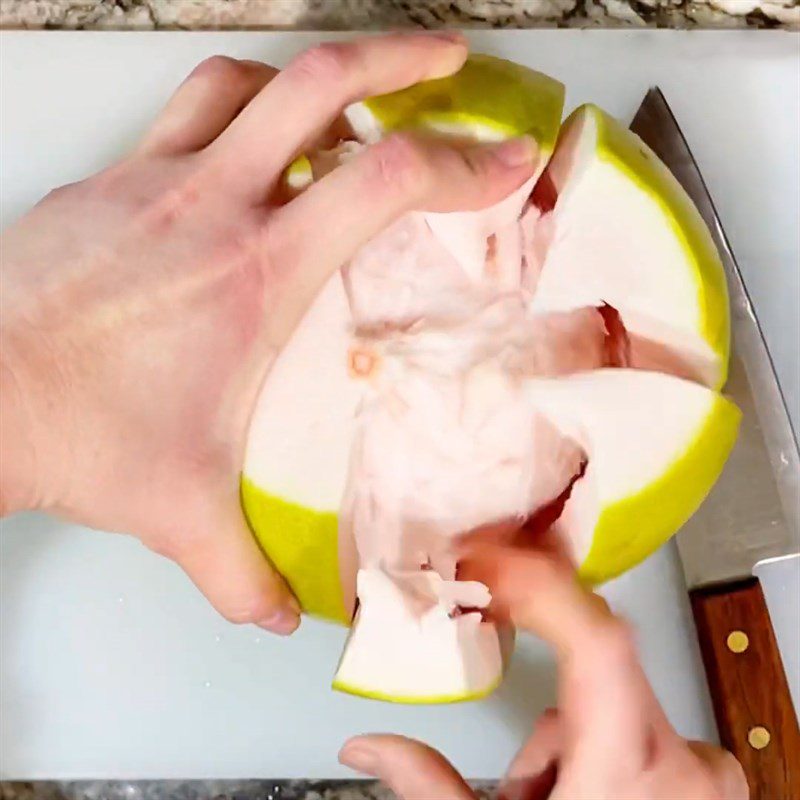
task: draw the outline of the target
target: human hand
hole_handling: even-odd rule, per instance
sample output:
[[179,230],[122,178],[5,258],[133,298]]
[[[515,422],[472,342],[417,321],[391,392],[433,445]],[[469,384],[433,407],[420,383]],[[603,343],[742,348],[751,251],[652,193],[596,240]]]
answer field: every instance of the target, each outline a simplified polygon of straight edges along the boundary
[[250,416],[266,371],[321,286],[365,241],[409,209],[444,210],[482,208],[506,196],[532,174],[536,155],[529,139],[459,151],[404,135],[391,136],[329,174],[291,202],[280,204],[275,193],[286,164],[324,134],[349,102],[457,71],[466,57],[466,45],[458,35],[389,35],[317,47],[299,56],[282,73],[262,63],[215,57],[202,63],[178,89],[134,153],[92,178],[55,190],[4,235],[2,243],[2,485],[2,513],[41,507],[96,528],[132,533],[152,549],[178,562],[224,617],[235,622],[254,622],[277,633],[291,633],[299,623],[297,603],[254,542],[240,509],[239,479]]
[[[602,599],[581,589],[568,566],[551,555],[480,542],[465,549],[464,576],[484,581],[493,591],[493,611],[501,621],[508,618],[517,626],[540,636],[554,647],[559,670],[559,707],[541,716],[532,734],[511,763],[498,795],[507,800],[746,800],[749,791],[741,767],[730,753],[706,743],[682,739],[670,726],[638,662],[632,633],[624,622],[612,614]],[[443,756],[419,742],[395,735],[359,736],[347,742],[339,755],[342,763],[384,781],[402,800],[474,800],[474,793]]]

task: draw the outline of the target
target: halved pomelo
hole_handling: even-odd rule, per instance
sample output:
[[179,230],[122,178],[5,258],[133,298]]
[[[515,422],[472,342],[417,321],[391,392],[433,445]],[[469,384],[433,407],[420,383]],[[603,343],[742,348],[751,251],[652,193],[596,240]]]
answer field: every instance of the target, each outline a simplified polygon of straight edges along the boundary
[[[402,702],[443,702],[482,696],[500,681],[502,666],[497,632],[479,613],[489,600],[484,588],[458,581],[451,539],[466,530],[510,516],[522,518],[566,503],[553,523],[587,582],[605,580],[634,565],[662,543],[692,513],[715,479],[735,438],[738,412],[712,389],[724,379],[727,356],[727,299],[718,261],[699,215],[663,166],[618,124],[590,106],[570,117],[547,171],[489,210],[442,215],[409,213],[371,241],[326,285],[266,379],[252,423],[242,481],[242,500],[253,530],[308,612],[354,624],[334,684],[342,690]],[[362,141],[311,154],[293,167],[296,191],[386,132],[410,127],[476,141],[534,132],[546,165],[560,117],[563,86],[520,67],[479,55],[455,76],[361,103],[348,114]]]

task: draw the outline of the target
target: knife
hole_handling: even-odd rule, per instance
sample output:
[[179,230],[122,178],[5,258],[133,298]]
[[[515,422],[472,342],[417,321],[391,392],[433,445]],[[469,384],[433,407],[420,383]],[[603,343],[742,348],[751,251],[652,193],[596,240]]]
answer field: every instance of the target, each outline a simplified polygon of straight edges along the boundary
[[726,392],[743,411],[739,439],[719,480],[700,509],[677,535],[677,546],[691,600],[691,606],[722,744],[733,752],[744,768],[753,800],[800,800],[800,731],[761,586],[753,571],[758,564],[800,555],[800,460],[797,442],[772,363],[744,283],[707,188],[675,118],[660,89],[649,90],[630,127],[661,158],[694,201],[709,228],[725,268],[731,303],[733,344]]

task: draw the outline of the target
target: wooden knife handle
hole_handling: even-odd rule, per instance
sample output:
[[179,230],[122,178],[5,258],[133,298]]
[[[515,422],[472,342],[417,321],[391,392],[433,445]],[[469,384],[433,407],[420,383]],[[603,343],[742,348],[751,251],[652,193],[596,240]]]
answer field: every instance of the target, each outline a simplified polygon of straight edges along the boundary
[[800,796],[800,732],[776,640],[759,580],[754,578],[735,584],[690,592],[692,609],[719,731],[721,743],[735,755],[744,768],[750,786],[751,800],[798,800]]

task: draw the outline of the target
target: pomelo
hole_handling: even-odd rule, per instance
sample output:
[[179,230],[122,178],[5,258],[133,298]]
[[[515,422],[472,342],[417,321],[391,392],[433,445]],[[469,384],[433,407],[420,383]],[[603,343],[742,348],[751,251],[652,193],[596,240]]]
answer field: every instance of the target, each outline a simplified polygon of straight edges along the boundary
[[503,675],[498,633],[480,612],[490,601],[485,586],[457,580],[452,538],[488,523],[557,507],[552,525],[587,583],[601,582],[633,566],[664,542],[693,513],[718,475],[736,436],[739,411],[717,393],[727,368],[728,307],[721,266],[701,217],[670,173],[636,137],[594,106],[582,107],[567,120],[554,151],[564,88],[547,76],[486,56],[472,56],[458,75],[357,104],[347,114],[359,140],[307,154],[290,169],[286,181],[296,192],[392,129],[423,129],[459,139],[482,140],[531,133],[543,154],[537,175],[499,204],[475,213],[407,214],[373,239],[324,287],[265,381],[252,422],[242,480],[242,502],[256,536],[308,612],[353,626],[333,685],[348,692],[400,702],[445,702],[484,696]]

